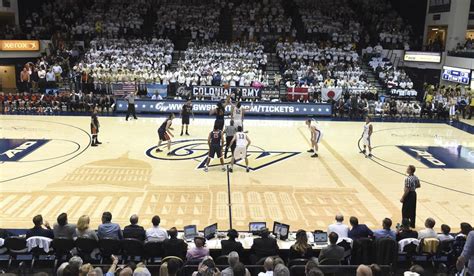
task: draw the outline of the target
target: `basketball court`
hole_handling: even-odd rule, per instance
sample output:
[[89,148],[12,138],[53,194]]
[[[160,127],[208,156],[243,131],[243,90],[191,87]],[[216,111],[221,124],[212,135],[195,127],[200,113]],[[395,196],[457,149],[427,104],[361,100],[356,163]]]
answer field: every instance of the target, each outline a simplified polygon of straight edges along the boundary
[[318,121],[324,135],[320,145],[319,158],[309,158],[309,132],[302,120],[248,119],[244,124],[252,143],[248,153],[252,172],[246,173],[244,167],[236,166],[232,174],[223,173],[218,166],[211,166],[208,173],[203,171],[207,150],[207,136],[215,120],[199,118],[191,122],[190,130],[191,136],[180,136],[180,119],[174,119],[173,156],[154,152],[158,138],[156,132],[164,117],[141,118],[127,122],[123,117],[99,117],[101,125],[99,140],[104,144],[90,148],[89,117],[69,116],[2,116],[0,130],[1,169],[0,178],[0,228],[30,228],[32,216],[41,213],[49,222],[54,222],[59,213],[68,212],[70,222],[74,222],[85,213],[91,217],[93,229],[99,225],[102,211],[111,211],[115,222],[125,226],[131,214],[137,213],[143,226],[150,227],[152,215],[160,215],[165,228],[196,224],[200,230],[217,221],[220,230],[228,230],[232,216],[232,227],[246,231],[250,221],[265,221],[271,226],[274,220],[290,224],[290,231],[302,228],[308,230],[325,229],[339,212],[348,217],[354,215],[371,228],[380,228],[383,217],[391,217],[395,223],[400,222],[401,208],[400,198],[403,192],[404,174],[407,165],[414,164],[417,168],[416,174],[422,181],[418,194],[417,228],[422,228],[425,217],[432,216],[440,224],[447,223],[457,232],[461,221],[472,221],[474,217],[474,140],[472,135],[447,124],[375,123],[372,137],[374,159],[367,159],[359,153],[358,142],[363,129],[363,122]]

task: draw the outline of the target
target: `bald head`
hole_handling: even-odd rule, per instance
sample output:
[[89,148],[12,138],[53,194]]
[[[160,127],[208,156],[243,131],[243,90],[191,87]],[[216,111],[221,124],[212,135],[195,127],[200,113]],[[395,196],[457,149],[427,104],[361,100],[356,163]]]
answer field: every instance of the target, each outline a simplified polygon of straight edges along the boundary
[[372,276],[372,271],[370,267],[365,265],[359,265],[356,272],[356,276]]
[[343,222],[344,218],[342,214],[337,214],[335,218],[336,221],[339,222]]

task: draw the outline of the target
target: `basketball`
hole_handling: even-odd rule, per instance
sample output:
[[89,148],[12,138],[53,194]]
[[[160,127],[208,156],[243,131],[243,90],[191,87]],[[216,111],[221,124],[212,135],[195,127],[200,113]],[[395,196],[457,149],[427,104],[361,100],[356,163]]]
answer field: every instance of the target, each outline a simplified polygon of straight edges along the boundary
[[231,86],[227,83],[228,84],[224,84],[224,89],[229,89],[230,87]]

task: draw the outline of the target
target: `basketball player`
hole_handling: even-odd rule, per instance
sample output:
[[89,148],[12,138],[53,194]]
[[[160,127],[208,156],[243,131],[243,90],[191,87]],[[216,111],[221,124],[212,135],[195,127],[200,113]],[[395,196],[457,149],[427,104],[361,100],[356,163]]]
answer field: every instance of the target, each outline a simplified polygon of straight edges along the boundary
[[248,147],[250,146],[251,142],[251,141],[248,137],[243,131],[242,127],[240,126],[238,127],[237,128],[237,132],[231,142],[236,144],[236,146],[231,162],[231,167],[228,172],[233,172],[233,166],[236,160],[240,159],[245,158],[246,170],[247,174],[250,170],[249,169],[249,164],[247,154]]
[[93,112],[91,116],[91,124],[90,122],[91,129],[92,141],[91,146],[95,147],[102,143],[98,141],[98,136],[100,124],[98,120],[97,114],[98,110],[97,107],[93,107]]
[[218,101],[217,106],[215,109],[211,110],[209,114],[211,115],[215,115],[216,117],[214,125],[219,129],[217,130],[223,130],[224,126],[224,122],[225,108],[227,104],[227,100],[225,103],[219,102]]
[[224,132],[226,136],[226,144],[225,149],[224,158],[227,158],[227,156],[229,148],[231,149],[231,153],[232,155],[234,151],[236,146],[235,143],[231,143],[233,138],[234,138],[236,131],[237,133],[237,129],[234,125],[234,121],[232,120],[230,120],[230,125],[226,126],[224,130]]
[[[372,157],[371,150],[372,150],[371,143],[371,136],[373,132],[373,127],[371,123],[370,117],[367,116],[365,121],[364,130],[362,134],[362,140],[364,145],[362,150],[359,152],[364,154],[366,158],[368,158]],[[368,147],[368,155],[366,155],[366,147]]]
[[186,103],[182,106],[181,114],[182,122],[181,132],[180,136],[183,136],[183,130],[185,126],[186,131],[185,134],[189,136],[188,129],[188,128],[190,121],[190,115],[192,114],[194,121],[193,105],[192,107],[191,99],[188,99]]
[[159,140],[156,150],[156,152],[160,152],[164,151],[159,148],[162,142],[165,141],[167,142],[167,147],[168,151],[167,155],[172,155],[170,151],[171,143],[171,137],[174,137],[170,130],[172,130],[171,125],[172,125],[172,121],[175,117],[175,116],[172,112],[168,117],[162,124],[158,130]]
[[313,158],[318,157],[318,144],[322,137],[322,133],[316,126],[311,124],[312,119],[307,119],[306,121],[306,125],[307,125],[311,134],[311,139],[310,137],[311,145],[311,149],[306,152],[313,153],[311,156]]
[[209,153],[204,171],[208,173],[208,167],[211,160],[216,154],[219,159],[220,157],[220,162],[222,167],[222,171],[226,171],[226,170],[224,166],[224,160],[222,154],[222,150],[224,143],[224,139],[223,134],[221,130],[217,129],[217,128],[216,124],[213,131],[209,133],[208,140],[209,149]]
[[244,112],[249,109],[242,106],[240,101],[239,101],[235,104],[236,105],[232,104],[231,113],[231,118],[234,122],[235,127],[241,126],[243,130],[243,126]]

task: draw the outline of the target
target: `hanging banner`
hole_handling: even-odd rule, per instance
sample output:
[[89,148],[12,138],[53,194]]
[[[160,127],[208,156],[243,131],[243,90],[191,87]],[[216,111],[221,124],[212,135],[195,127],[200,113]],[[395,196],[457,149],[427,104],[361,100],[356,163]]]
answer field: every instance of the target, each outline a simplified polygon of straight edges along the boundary
[[203,98],[207,99],[216,98],[224,98],[228,95],[232,93],[239,95],[244,99],[259,99],[261,96],[261,89],[252,87],[231,87],[227,88],[220,86],[192,86],[191,90],[194,98]]
[[337,100],[341,97],[342,93],[342,88],[322,88],[321,91],[321,97],[323,101],[326,101],[330,99]]
[[152,97],[153,95],[158,94],[163,98],[167,97],[168,93],[168,87],[167,85],[159,84],[155,84],[147,83],[146,85],[147,95],[148,97]]

